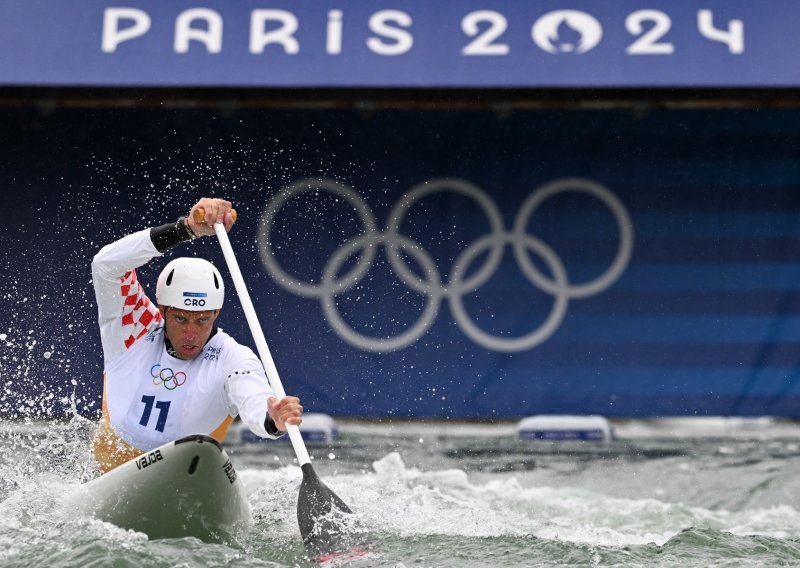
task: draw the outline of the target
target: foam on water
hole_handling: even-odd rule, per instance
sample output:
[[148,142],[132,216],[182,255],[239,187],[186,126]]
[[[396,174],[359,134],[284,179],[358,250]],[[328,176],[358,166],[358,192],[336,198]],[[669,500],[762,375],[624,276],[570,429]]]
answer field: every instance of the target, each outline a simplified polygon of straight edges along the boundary
[[[558,541],[617,547],[652,544],[663,545],[689,527],[729,532],[740,535],[762,535],[777,538],[797,538],[800,534],[800,513],[794,507],[786,505],[747,509],[739,511],[716,510],[647,498],[618,498],[579,488],[525,487],[513,476],[482,483],[471,483],[467,472],[456,469],[425,471],[405,465],[400,454],[392,453],[373,463],[374,472],[357,475],[340,475],[327,480],[330,487],[356,511],[361,524],[381,533],[404,538],[432,535],[475,537],[531,536]],[[299,467],[286,467],[276,471],[245,470],[240,475],[249,489],[256,513],[292,510],[301,476]],[[281,527],[291,533],[294,529],[290,524]],[[288,481],[292,487],[286,491]]]

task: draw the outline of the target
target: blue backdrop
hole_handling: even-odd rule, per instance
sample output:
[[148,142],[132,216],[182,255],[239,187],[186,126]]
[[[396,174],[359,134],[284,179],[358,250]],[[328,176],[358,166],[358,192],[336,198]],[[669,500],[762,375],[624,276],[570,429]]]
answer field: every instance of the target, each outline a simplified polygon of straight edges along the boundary
[[[2,132],[3,249],[0,255],[0,372],[2,413],[62,413],[71,398],[80,412],[92,414],[99,408],[102,362],[89,269],[90,258],[101,246],[134,230],[173,220],[203,195],[228,196],[241,214],[232,239],[287,391],[301,395],[307,410],[358,416],[492,418],[567,412],[628,416],[707,414],[800,416],[797,364],[800,353],[800,226],[799,111],[791,109],[742,110],[564,111],[261,110],[67,109],[0,110]],[[249,333],[232,291],[221,319],[224,328],[249,344]],[[178,250],[212,259],[227,273],[215,240],[205,239]],[[150,292],[168,255],[139,271]]]

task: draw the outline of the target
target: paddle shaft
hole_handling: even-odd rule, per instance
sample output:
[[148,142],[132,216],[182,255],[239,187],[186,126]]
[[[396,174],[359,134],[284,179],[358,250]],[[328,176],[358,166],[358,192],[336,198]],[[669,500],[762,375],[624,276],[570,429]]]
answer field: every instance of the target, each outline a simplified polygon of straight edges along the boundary
[[[311,560],[320,563],[327,559],[344,554],[348,557],[360,557],[366,552],[362,546],[354,546],[341,524],[341,520],[329,514],[335,510],[342,513],[352,514],[350,508],[317,477],[298,427],[286,424],[287,430],[303,474],[299,490],[297,509],[298,522],[304,545]],[[260,357],[268,378],[277,395],[282,399],[286,395],[238,265],[223,223],[216,222],[213,227],[217,236],[256,345]],[[195,220],[201,223],[205,213],[199,208],[195,213]]]
[[[218,222],[213,225],[243,309],[261,360],[270,383],[279,399],[285,398],[286,394],[260,324],[236,259],[227,233],[223,224]],[[301,466],[311,461],[298,427],[294,425],[286,424],[287,430],[289,436],[298,461]]]

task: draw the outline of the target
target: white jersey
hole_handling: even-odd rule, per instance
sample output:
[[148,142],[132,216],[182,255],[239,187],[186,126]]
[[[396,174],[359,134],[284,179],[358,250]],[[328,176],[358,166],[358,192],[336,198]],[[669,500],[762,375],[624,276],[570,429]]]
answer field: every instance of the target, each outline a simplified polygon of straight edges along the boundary
[[237,413],[253,432],[264,438],[274,438],[265,429],[268,397],[274,395],[261,364],[251,349],[238,343],[221,330],[212,336],[199,356],[191,360],[181,360],[170,355],[165,346],[162,316],[156,306],[147,298],[134,270],[160,254],[153,244],[148,229],[127,236],[103,248],[95,257],[92,264],[93,281],[98,304],[99,320],[104,357],[103,415],[118,437],[139,450],[147,451],[183,436],[200,433],[223,439],[227,428]]

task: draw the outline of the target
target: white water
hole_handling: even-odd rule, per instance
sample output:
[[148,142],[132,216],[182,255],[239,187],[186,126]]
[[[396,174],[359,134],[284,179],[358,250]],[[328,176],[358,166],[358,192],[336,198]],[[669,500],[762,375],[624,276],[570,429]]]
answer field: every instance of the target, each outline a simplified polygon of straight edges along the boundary
[[[353,509],[374,550],[370,566],[409,566],[638,565],[646,566],[749,565],[800,565],[800,493],[795,474],[800,456],[797,439],[628,439],[606,444],[523,444],[507,437],[500,427],[494,430],[499,436],[458,434],[435,425],[415,427],[413,433],[401,426],[360,426],[344,430],[334,447],[310,447],[319,476]],[[0,471],[0,566],[38,566],[103,565],[113,559],[136,566],[204,566],[208,565],[269,566],[306,565],[294,512],[301,475],[287,443],[229,448],[247,490],[255,521],[243,549],[201,543],[190,539],[158,542],[88,518],[75,518],[60,505],[79,484],[93,475],[87,447],[93,425],[80,417],[70,422],[33,423],[3,422],[0,434],[4,450]]]

